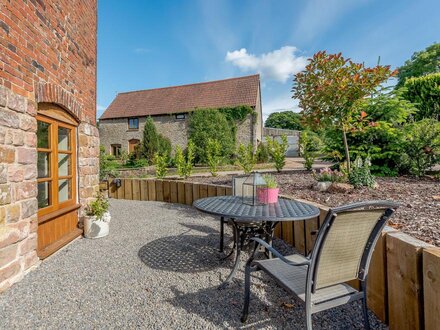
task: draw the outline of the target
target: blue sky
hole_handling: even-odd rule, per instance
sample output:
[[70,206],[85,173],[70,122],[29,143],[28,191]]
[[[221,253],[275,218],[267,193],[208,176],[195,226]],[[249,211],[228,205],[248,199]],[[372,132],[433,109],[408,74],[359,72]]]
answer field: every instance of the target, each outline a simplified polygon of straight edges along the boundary
[[235,77],[259,72],[262,76],[262,88],[263,110],[265,117],[271,112],[289,109],[298,110],[296,103],[291,98],[291,91],[293,74],[303,69],[306,58],[321,50],[335,53],[340,52],[356,61],[375,66],[380,55],[382,64],[388,64],[394,67],[399,66],[416,51],[421,50],[436,41],[440,41],[440,1],[434,0],[272,0],[182,0],[176,1],[105,0],[99,1],[98,20],[98,117],[111,102],[118,92],[154,88]]

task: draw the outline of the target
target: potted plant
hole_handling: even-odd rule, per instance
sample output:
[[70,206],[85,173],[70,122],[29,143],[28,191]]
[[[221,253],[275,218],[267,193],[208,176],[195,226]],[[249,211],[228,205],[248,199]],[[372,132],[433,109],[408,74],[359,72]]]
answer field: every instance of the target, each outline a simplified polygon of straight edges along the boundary
[[104,198],[102,194],[99,194],[97,198],[94,201],[90,202],[86,209],[86,215],[84,218],[84,236],[87,238],[98,238],[107,236],[109,232],[109,224],[111,217],[108,211],[109,206],[108,201]]
[[260,203],[266,204],[277,203],[278,201],[279,189],[276,181],[273,175],[264,175],[263,178],[265,182],[267,187],[258,189],[258,198]]

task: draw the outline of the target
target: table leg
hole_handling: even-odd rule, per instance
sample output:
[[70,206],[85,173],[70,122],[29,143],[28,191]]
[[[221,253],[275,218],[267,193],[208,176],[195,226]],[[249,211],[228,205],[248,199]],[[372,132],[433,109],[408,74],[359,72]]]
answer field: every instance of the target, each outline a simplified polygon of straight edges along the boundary
[[244,238],[241,237],[238,226],[233,222],[234,235],[235,243],[234,242],[235,250],[235,262],[233,268],[231,272],[227,278],[218,288],[220,290],[226,288],[234,277],[240,265],[240,257]]
[[224,217],[221,217],[220,220],[220,248],[220,252],[223,252],[224,250]]

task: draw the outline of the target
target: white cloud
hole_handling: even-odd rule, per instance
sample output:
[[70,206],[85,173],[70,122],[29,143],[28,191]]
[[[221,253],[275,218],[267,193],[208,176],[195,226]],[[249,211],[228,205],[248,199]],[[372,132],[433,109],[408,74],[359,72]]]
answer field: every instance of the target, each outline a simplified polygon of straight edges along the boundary
[[297,48],[292,46],[284,46],[277,50],[259,55],[249,54],[245,48],[238,50],[227,52],[225,61],[230,62],[244,72],[255,71],[260,73],[264,79],[279,81],[284,83],[295,74],[303,70],[307,63],[307,58],[303,56],[296,56]]

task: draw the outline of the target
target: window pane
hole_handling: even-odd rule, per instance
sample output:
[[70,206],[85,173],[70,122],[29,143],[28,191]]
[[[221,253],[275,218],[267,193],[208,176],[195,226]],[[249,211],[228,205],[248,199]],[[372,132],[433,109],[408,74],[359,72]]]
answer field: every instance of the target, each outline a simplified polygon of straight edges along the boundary
[[67,200],[71,199],[70,188],[70,179],[61,179],[63,180],[58,180],[58,195],[59,203],[63,202]]
[[49,137],[50,129],[50,124],[46,123],[47,122],[38,121],[37,124],[37,147],[40,148],[44,148],[49,149],[50,147],[50,141]]
[[44,152],[38,152],[37,163],[38,174],[38,178],[46,178],[50,176],[50,153]]
[[66,176],[71,174],[70,167],[70,155],[68,154],[60,154],[62,153],[58,154],[58,175],[61,176]]
[[43,208],[48,206],[51,205],[50,191],[51,183],[52,182],[42,182],[38,183],[38,193],[37,197],[38,203],[38,208]]
[[58,150],[70,150],[70,143],[69,139],[70,135],[70,129],[62,127],[59,127],[58,130]]

